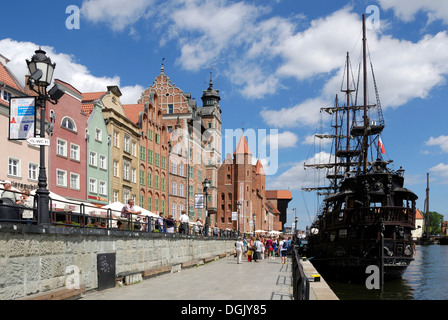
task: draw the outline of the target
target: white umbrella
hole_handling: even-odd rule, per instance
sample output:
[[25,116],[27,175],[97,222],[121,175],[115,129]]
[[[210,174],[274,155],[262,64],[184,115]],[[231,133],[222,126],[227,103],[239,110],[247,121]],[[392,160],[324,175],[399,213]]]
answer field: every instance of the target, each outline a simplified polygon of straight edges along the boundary
[[134,204],[134,209],[135,207],[136,211],[140,211],[143,212],[139,215],[145,216],[156,217],[160,216],[156,214],[139,206],[135,205]]
[[[70,211],[69,208],[68,203],[65,202],[70,202],[69,200],[64,197],[54,193],[50,191],[49,194],[50,199],[51,197],[51,201],[52,209],[58,209],[66,211]],[[30,192],[30,196],[35,196],[37,190],[33,190]]]

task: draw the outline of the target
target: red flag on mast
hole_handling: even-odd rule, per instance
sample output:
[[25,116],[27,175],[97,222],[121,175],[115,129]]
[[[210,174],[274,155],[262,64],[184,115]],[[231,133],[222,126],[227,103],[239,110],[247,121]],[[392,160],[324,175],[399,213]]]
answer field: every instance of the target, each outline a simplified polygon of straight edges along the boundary
[[385,149],[383,143],[381,139],[381,138],[380,136],[378,142],[378,146],[381,150],[381,153],[384,154],[385,154]]

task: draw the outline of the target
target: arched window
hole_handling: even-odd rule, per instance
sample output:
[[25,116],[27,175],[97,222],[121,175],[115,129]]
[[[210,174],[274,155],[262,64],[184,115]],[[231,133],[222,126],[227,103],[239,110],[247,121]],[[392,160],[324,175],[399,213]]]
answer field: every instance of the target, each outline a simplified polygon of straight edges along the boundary
[[71,130],[76,132],[77,130],[75,122],[69,117],[64,117],[61,122],[61,127]]

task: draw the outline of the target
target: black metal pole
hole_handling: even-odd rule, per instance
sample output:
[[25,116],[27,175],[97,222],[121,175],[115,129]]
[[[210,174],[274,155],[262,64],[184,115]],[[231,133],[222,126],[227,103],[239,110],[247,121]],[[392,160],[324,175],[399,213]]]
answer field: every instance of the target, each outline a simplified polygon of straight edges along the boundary
[[208,236],[209,234],[209,223],[210,225],[209,215],[207,209],[207,198],[208,194],[206,190],[205,192],[205,211],[206,215],[205,232],[205,236]]
[[[50,224],[49,205],[49,192],[47,188],[47,179],[45,163],[45,145],[40,145],[40,163],[38,181],[38,189],[36,192],[38,200],[38,214],[39,220],[41,224]],[[46,100],[42,93],[37,99],[40,109],[40,137],[45,139],[45,104]]]

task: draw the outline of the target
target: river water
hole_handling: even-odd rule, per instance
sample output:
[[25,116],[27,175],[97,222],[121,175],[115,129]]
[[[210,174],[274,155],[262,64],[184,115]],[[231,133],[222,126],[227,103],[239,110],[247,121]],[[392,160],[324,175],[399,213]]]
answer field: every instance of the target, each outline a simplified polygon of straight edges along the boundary
[[334,281],[327,281],[330,286],[340,300],[448,300],[448,245],[417,245],[417,253],[414,260],[407,269],[402,278],[391,281],[386,281],[384,285],[381,289],[367,289],[365,283],[350,283]]

